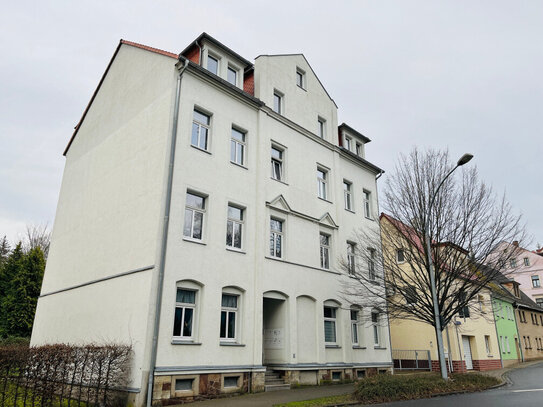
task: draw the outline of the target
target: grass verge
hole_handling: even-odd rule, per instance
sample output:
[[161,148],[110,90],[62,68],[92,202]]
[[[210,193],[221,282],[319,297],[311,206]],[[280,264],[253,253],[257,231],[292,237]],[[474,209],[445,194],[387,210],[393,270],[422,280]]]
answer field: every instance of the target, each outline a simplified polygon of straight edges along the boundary
[[355,392],[347,395],[324,397],[316,399],[292,402],[277,405],[277,407],[313,407],[332,406],[336,404],[358,402],[366,404],[379,403],[393,401],[426,398],[443,394],[458,392],[472,392],[484,390],[501,382],[496,378],[474,373],[467,374],[453,374],[448,381],[444,381],[438,374],[390,375],[377,375],[360,380],[355,386]]

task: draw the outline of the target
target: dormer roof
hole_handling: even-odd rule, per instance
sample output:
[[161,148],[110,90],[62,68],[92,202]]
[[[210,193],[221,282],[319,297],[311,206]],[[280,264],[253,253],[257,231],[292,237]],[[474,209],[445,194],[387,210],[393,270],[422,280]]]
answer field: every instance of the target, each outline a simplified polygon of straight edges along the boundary
[[338,126],[340,133],[346,132],[353,136],[354,136],[360,139],[363,143],[367,143],[371,142],[371,140],[345,123],[342,123],[342,124]]

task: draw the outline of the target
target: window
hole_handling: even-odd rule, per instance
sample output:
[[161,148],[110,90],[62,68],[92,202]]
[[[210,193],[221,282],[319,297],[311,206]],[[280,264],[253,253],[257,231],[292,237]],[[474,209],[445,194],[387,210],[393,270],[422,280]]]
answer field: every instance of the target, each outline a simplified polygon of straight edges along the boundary
[[270,256],[278,258],[282,258],[283,252],[282,247],[283,249],[283,222],[279,220],[271,218],[270,221]]
[[349,275],[354,275],[356,270],[355,267],[356,267],[355,260],[355,254],[356,244],[347,242],[347,261],[348,271]]
[[409,285],[405,287],[405,296],[407,304],[415,304],[417,301],[417,294],[415,286],[411,285]]
[[329,263],[330,255],[330,236],[326,234],[322,233],[320,233],[320,267],[324,269],[329,269],[330,265]]
[[271,173],[272,171],[271,178],[281,181],[283,180],[283,155],[284,151],[272,145],[271,150]]
[[176,379],[175,382],[175,391],[193,391],[193,388],[194,378],[189,378],[191,379]]
[[530,261],[528,257],[525,257],[523,258],[524,266],[530,266]]
[[201,240],[203,235],[203,226],[205,210],[205,198],[194,193],[186,192],[186,204],[185,211],[184,228],[183,232],[184,236],[193,239]]
[[368,190],[363,190],[364,206],[364,214],[366,218],[370,219],[372,218],[371,209],[371,192],[367,191]]
[[[460,304],[461,308],[459,312],[459,317],[462,318],[469,318],[470,316],[470,312],[468,303],[466,301],[466,296],[465,292],[461,292],[459,295],[459,306]],[[466,305],[463,305],[461,304],[465,304]]]
[[193,120],[191,140],[192,145],[203,150],[208,150],[208,142],[210,127],[209,129],[210,121],[210,116],[195,109],[193,115]]
[[528,349],[532,349],[531,345],[531,341],[529,336],[526,337],[527,341],[527,347]]
[[512,258],[511,260],[510,258],[510,267],[513,268],[517,267],[517,260],[516,258]]
[[296,84],[301,88],[305,89],[305,72],[299,68],[297,68],[296,71]]
[[396,259],[397,263],[401,263],[405,262],[405,254],[404,249],[397,249],[396,252]]
[[376,279],[375,260],[376,256],[375,249],[371,248],[368,248],[368,276],[369,280],[374,280]]
[[543,298],[536,298],[536,302],[538,306],[543,307]]
[[274,91],[273,100],[273,109],[276,113],[281,114],[283,113],[283,96],[280,92],[276,91]]
[[236,86],[237,86],[237,70],[229,66],[227,70],[227,81],[232,84]]
[[219,62],[217,58],[208,54],[207,63],[207,68],[208,70],[216,75],[218,75],[218,70]]
[[353,210],[352,201],[352,184],[349,182],[344,180],[343,182],[344,196],[345,205],[345,209],[351,211]]
[[224,377],[224,388],[235,388],[240,387],[240,376],[228,376]]
[[177,288],[173,335],[175,337],[191,340],[193,339],[195,309],[196,303],[196,291],[181,288]]
[[317,168],[317,175],[318,193],[318,197],[322,199],[327,199],[327,171],[320,168]]
[[484,337],[485,341],[485,345],[487,354],[491,354],[491,347],[490,340],[490,336],[486,335]]
[[379,314],[376,312],[372,312],[371,318],[372,322],[372,326],[374,339],[374,344],[375,346],[379,346],[380,342],[379,321]]
[[[480,312],[485,313],[484,306],[484,296],[482,295],[478,295],[478,307]],[[504,304],[503,309],[502,318],[506,318],[505,313],[506,315],[507,309]]]
[[325,130],[326,128],[325,126],[326,120],[323,119],[319,117],[318,120],[318,136],[323,139],[324,139],[326,134]]
[[242,249],[242,232],[244,219],[244,210],[232,205],[228,205],[228,214],[226,239],[226,243],[227,247],[235,248],[238,249]]
[[244,166],[245,165],[246,147],[246,134],[232,127],[231,132],[231,156],[230,158],[231,162]]
[[324,325],[325,343],[330,344],[336,344],[336,318],[337,308],[328,306],[324,306]]
[[356,310],[352,310],[350,311],[351,321],[351,330],[352,344],[355,345],[359,345],[358,320],[358,311]]
[[526,336],[523,336],[523,338],[525,349],[528,349],[528,345],[527,343]]
[[352,139],[349,137],[345,137],[345,146],[344,146],[347,150],[351,151],[352,145]]
[[540,281],[539,276],[535,275],[536,276],[531,276],[532,284],[532,285],[534,288],[538,288],[542,285],[540,285]]
[[504,339],[505,341],[505,346],[507,353],[511,353],[509,340],[507,335],[506,337],[505,335]]
[[236,337],[236,322],[238,310],[238,301],[239,297],[238,295],[228,294],[222,293],[221,310],[220,338],[220,339],[224,341],[235,341]]
[[362,156],[362,145],[360,143],[356,142],[356,155],[361,156]]

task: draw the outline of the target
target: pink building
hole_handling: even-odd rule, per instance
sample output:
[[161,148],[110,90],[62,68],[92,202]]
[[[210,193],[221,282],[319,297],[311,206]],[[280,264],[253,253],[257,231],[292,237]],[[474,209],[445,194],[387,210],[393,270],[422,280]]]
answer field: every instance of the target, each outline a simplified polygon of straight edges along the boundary
[[543,257],[536,252],[528,250],[518,246],[518,242],[509,243],[503,242],[497,247],[496,251],[511,250],[516,250],[516,255],[511,257],[507,264],[505,264],[501,270],[509,278],[514,280],[520,284],[520,289],[525,293],[540,306],[543,307],[543,288],[542,284],[543,274]]

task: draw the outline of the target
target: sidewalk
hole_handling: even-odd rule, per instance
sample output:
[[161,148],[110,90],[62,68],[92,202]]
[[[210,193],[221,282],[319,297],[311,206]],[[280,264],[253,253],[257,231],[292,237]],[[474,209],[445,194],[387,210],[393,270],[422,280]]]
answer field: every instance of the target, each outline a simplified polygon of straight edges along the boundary
[[517,369],[528,367],[539,363],[543,363],[543,360],[539,359],[541,360],[537,360],[531,361],[518,363],[505,368],[480,372],[476,372],[489,376],[493,376],[503,381],[507,381],[504,375],[508,372],[512,370]]
[[[299,401],[323,397],[347,394],[353,392],[354,388],[354,384],[342,384],[340,385],[329,385],[304,387],[295,389],[242,395],[226,398],[209,400],[191,403],[189,406],[196,407],[270,407],[276,404],[294,401]],[[177,405],[172,407],[179,407],[182,405]]]

